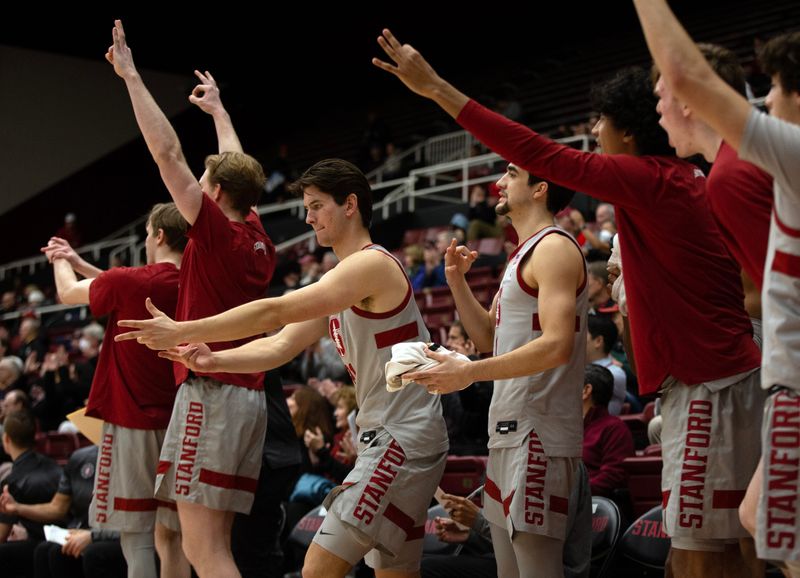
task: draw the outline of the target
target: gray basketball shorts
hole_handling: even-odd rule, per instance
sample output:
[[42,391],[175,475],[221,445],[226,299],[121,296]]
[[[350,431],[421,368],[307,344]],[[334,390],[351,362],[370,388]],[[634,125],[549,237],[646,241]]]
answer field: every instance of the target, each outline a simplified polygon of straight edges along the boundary
[[212,379],[193,377],[180,386],[158,464],[156,482],[156,498],[169,501],[185,501],[200,504],[211,509],[249,513],[258,483],[267,422],[265,392],[222,383]]
[[402,571],[419,571],[425,525],[429,505],[443,474],[446,458],[446,453],[420,458],[409,458],[399,443],[384,430],[379,430],[369,443],[359,443],[359,453],[354,468],[340,486],[331,491],[324,503],[328,513],[313,541],[326,550],[353,564],[363,557],[372,568]]
[[152,532],[156,521],[170,527],[176,523],[177,515],[172,504],[154,498],[156,471],[166,430],[147,430],[122,427],[105,422],[103,426],[101,443],[98,449],[93,496],[89,513],[91,527],[122,532]]
[[679,549],[702,551],[723,551],[726,543],[732,543],[749,536],[739,521],[738,508],[761,455],[759,439],[765,394],[760,385],[760,371],[754,371],[731,385],[700,384],[688,386],[672,378],[662,391],[662,455],[663,459],[662,486],[665,531],[672,537],[672,546]]
[[574,484],[578,479],[578,469],[581,461],[580,457],[551,457],[546,455],[544,448],[535,430],[531,431],[518,447],[490,448],[486,480],[484,488],[484,516],[491,523],[507,529],[512,540],[516,531],[565,540],[566,536],[570,495]]
[[756,547],[760,559],[800,562],[800,519],[798,515],[800,487],[800,392],[782,388],[768,397],[764,413],[764,422],[762,431],[763,465],[762,491],[759,497],[757,512]]

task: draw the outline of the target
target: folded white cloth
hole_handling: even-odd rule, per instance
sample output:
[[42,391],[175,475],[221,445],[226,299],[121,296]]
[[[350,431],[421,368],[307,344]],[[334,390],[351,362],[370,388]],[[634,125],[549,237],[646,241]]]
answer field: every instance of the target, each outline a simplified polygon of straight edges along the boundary
[[608,261],[609,266],[615,265],[620,269],[620,274],[613,284],[611,294],[612,299],[618,304],[621,314],[627,317],[627,307],[621,253],[618,235],[616,235],[614,241],[611,255]]
[[[404,378],[403,374],[414,371],[423,371],[431,368],[439,364],[439,362],[426,356],[424,350],[429,344],[422,342],[403,342],[392,346],[392,358],[385,364],[386,387],[389,392],[401,391],[411,381]],[[456,352],[451,351],[440,345],[435,351],[439,353],[453,356],[464,361],[470,361],[468,357]]]

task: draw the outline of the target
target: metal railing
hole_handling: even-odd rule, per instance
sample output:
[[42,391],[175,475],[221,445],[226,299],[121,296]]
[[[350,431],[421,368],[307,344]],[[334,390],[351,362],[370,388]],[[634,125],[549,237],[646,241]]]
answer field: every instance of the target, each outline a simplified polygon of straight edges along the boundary
[[[102,241],[83,246],[75,249],[77,253],[82,255],[91,253],[93,262],[99,260],[102,250],[112,248],[112,249],[129,250],[133,256],[139,237],[136,235],[121,238]],[[21,271],[27,268],[30,275],[35,273],[37,267],[41,265],[47,265],[47,258],[43,255],[35,256],[7,263],[0,267],[0,281],[5,280],[7,274],[14,271]]]

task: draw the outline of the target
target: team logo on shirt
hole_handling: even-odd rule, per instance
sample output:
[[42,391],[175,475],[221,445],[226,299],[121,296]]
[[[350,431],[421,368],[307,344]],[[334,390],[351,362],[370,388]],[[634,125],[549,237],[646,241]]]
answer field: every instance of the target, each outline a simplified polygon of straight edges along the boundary
[[80,470],[80,474],[83,479],[93,479],[95,472],[95,463],[85,463]]
[[341,330],[341,325],[339,319],[335,317],[330,319],[329,326],[329,333],[331,338],[334,343],[338,353],[343,358],[345,357],[346,353]]
[[266,245],[263,241],[258,241],[254,243],[253,250],[256,254],[258,251],[262,251],[265,255],[267,254],[267,250]]

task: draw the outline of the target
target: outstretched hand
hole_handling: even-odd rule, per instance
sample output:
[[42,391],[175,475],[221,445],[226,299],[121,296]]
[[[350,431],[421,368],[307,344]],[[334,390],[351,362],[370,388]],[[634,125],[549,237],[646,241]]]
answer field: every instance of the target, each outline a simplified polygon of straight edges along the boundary
[[156,307],[148,296],[145,303],[148,312],[152,315],[152,319],[144,320],[124,320],[118,321],[118,326],[137,329],[136,330],[117,335],[114,340],[118,342],[135,339],[139,343],[155,350],[165,350],[176,346],[181,343],[178,324],[163,312]]
[[403,379],[413,381],[427,388],[430,394],[444,394],[462,390],[469,386],[472,382],[469,372],[471,362],[462,360],[451,354],[446,354],[432,351],[426,347],[424,351],[426,356],[439,362],[439,364],[425,371],[409,372],[403,374]]
[[124,29],[121,20],[115,20],[115,25],[112,31],[112,37],[113,43],[109,48],[105,56],[108,61],[112,64],[117,75],[124,79],[132,75],[138,74],[134,64],[131,51],[127,44]]
[[381,36],[377,38],[378,43],[394,64],[373,57],[372,62],[375,66],[396,76],[412,91],[424,97],[433,98],[437,90],[445,83],[418,51],[408,44],[401,44],[388,29],[384,29]]
[[207,344],[200,343],[174,347],[163,351],[159,351],[158,356],[172,361],[181,363],[191,370],[201,372],[214,372],[216,369],[216,360],[212,351]]
[[220,92],[217,83],[209,71],[202,73],[198,70],[193,71],[200,82],[193,90],[189,97],[189,101],[197,106],[206,113],[212,115],[224,110],[220,97]]

